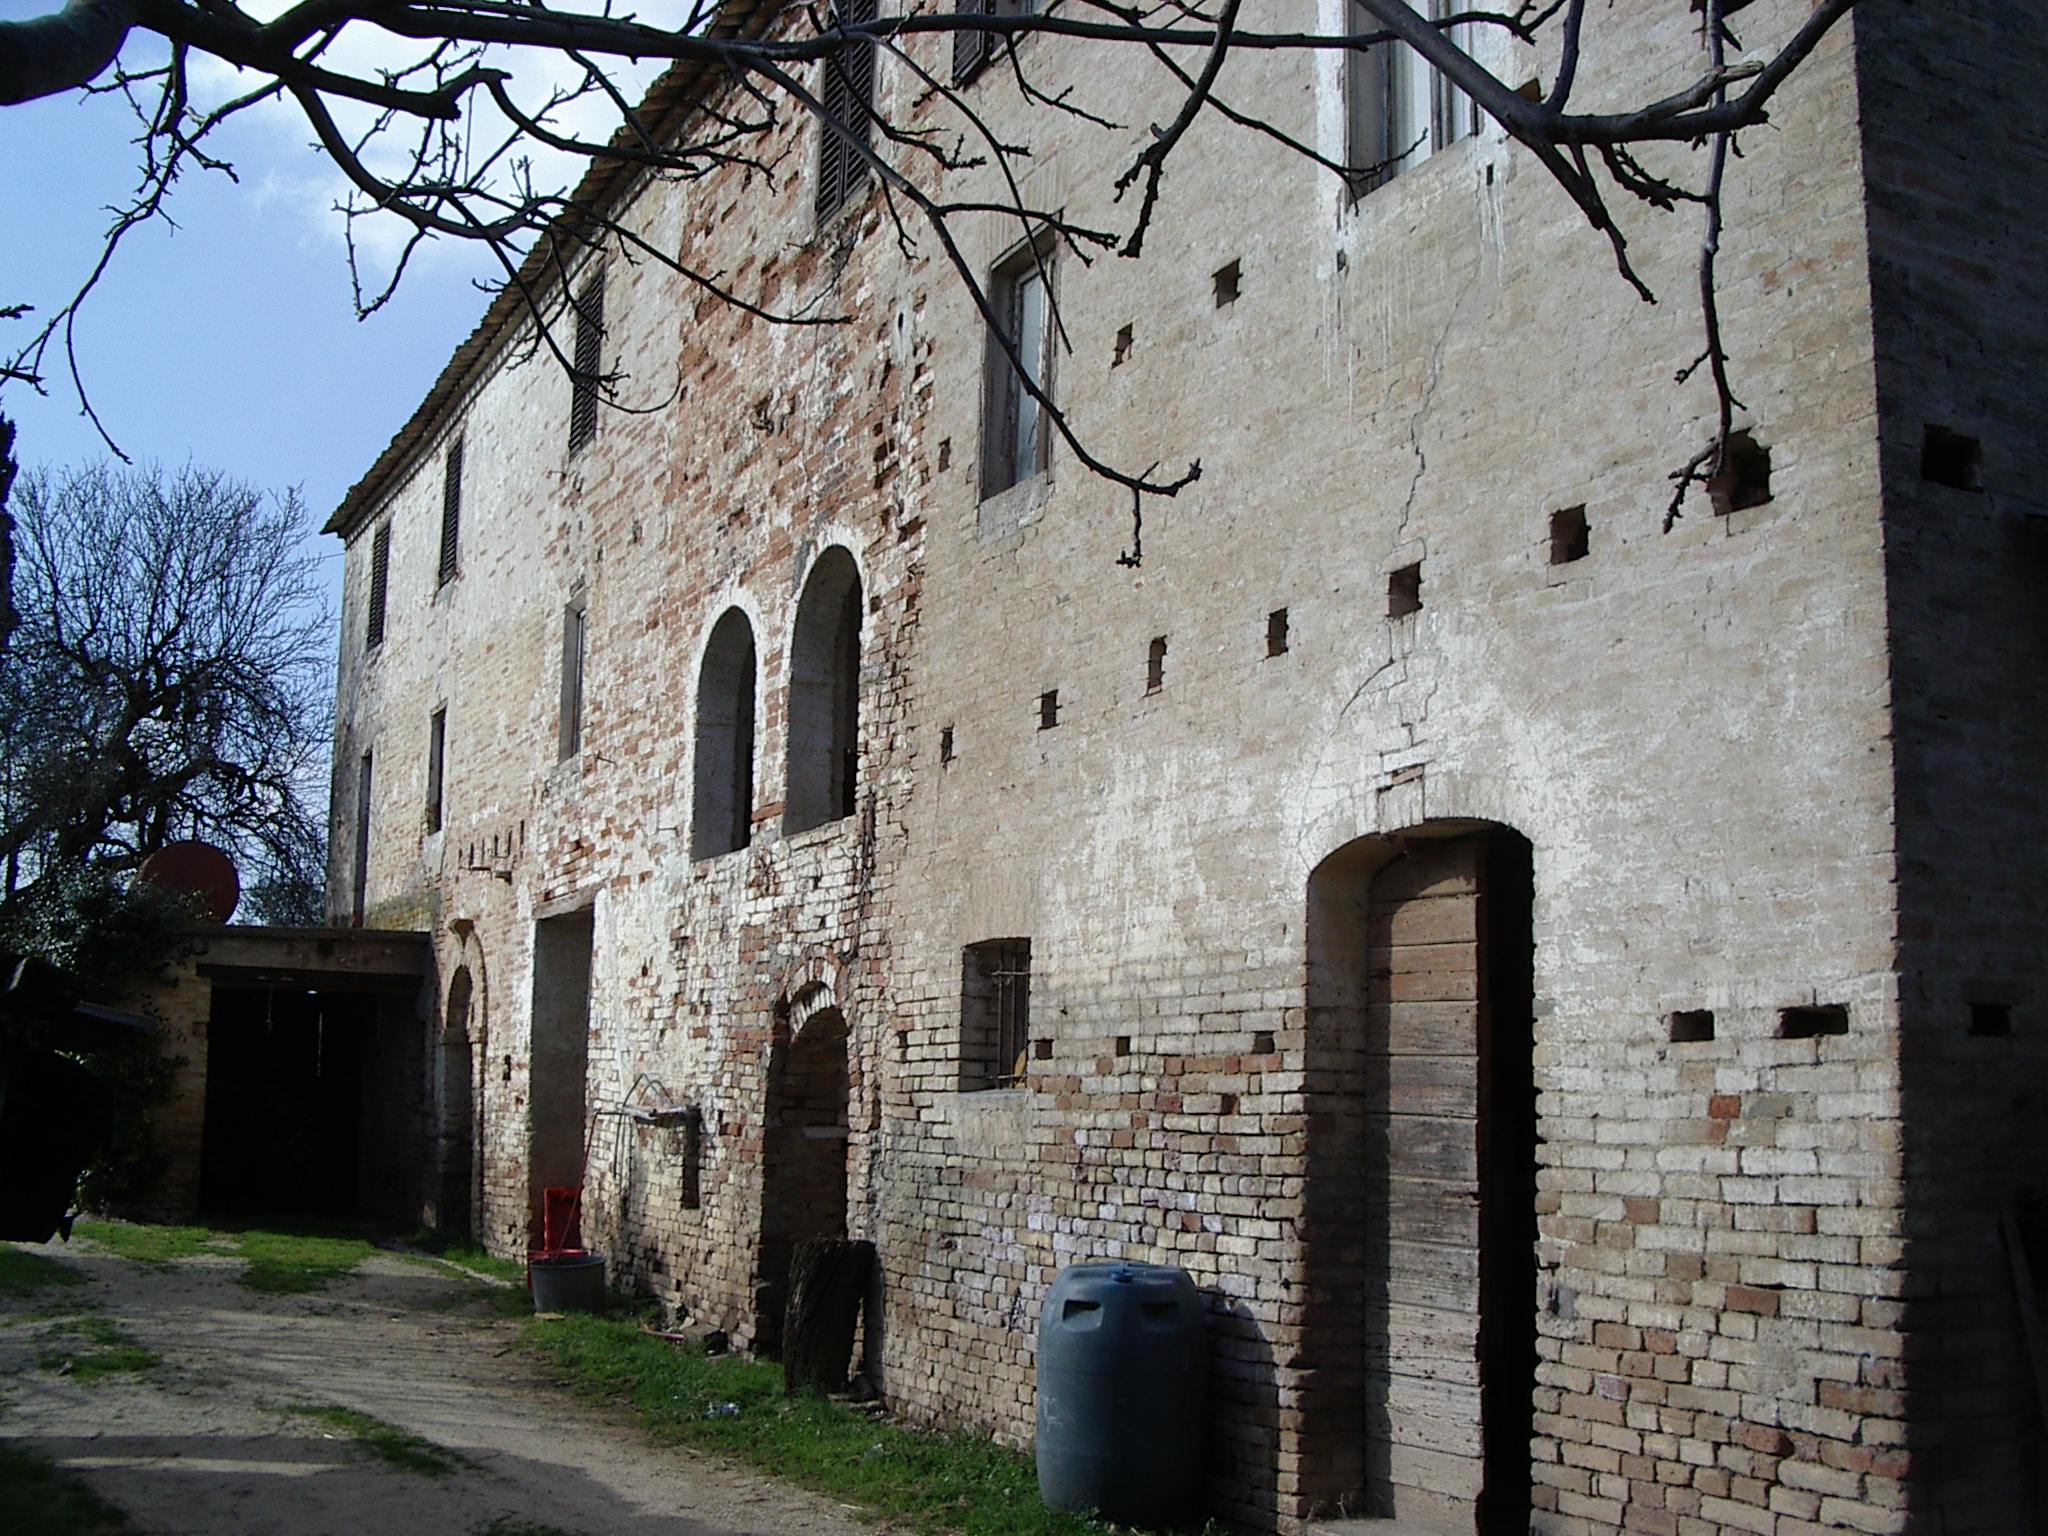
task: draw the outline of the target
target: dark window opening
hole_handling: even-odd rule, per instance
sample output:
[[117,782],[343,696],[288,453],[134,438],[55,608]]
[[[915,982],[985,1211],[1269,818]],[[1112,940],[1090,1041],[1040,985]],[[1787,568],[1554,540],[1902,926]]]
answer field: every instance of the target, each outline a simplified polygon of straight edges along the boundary
[[1388,617],[1397,619],[1416,613],[1422,609],[1422,564],[1418,562],[1391,572],[1388,579]]
[[445,461],[443,496],[437,579],[438,585],[445,585],[455,577],[458,567],[460,510],[461,506],[463,459],[463,443],[459,439],[448,448]]
[[1113,369],[1122,365],[1129,359],[1134,343],[1134,332],[1132,324],[1125,324],[1117,332],[1114,343],[1111,365]]
[[1969,1033],[1974,1036],[1987,1037],[2010,1037],[2012,1033],[2012,1010],[2009,1004],[1972,1001],[1969,1005]]
[[954,761],[956,755],[955,738],[955,729],[951,724],[941,728],[939,745],[940,749],[940,761],[945,764]]
[[1702,1009],[1675,1010],[1668,1015],[1669,1038],[1674,1043],[1696,1043],[1715,1040],[1715,1015],[1712,1010]]
[[1848,1008],[1844,1005],[1815,1005],[1782,1008],[1779,1013],[1779,1037],[1785,1039],[1800,1039],[1824,1036],[1844,1035],[1848,1034]]
[[1163,688],[1165,663],[1167,652],[1167,638],[1162,636],[1152,638],[1149,645],[1146,672],[1146,694],[1158,693]]
[[729,608],[714,625],[700,668],[693,767],[692,858],[703,859],[745,848],[750,843],[753,809],[756,696],[756,650],[752,628],[744,612]]
[[960,1086],[965,1090],[1013,1086],[1023,1080],[1029,1027],[1031,942],[1028,938],[992,939],[967,946],[963,953],[961,1064]]
[[1551,513],[1549,535],[1549,563],[1554,566],[1575,562],[1586,558],[1589,553],[1589,530],[1585,508],[1582,504]]
[[360,757],[357,778],[351,900],[351,919],[354,926],[362,926],[365,920],[367,879],[369,862],[373,781],[373,754],[366,751]]
[[1289,610],[1283,607],[1268,613],[1266,627],[1266,656],[1271,657],[1287,654],[1289,648]]
[[[866,184],[869,174],[866,152],[871,138],[875,48],[871,40],[855,39],[821,61],[817,95],[826,115],[820,123],[819,171],[815,199],[815,215],[822,224]],[[831,9],[835,23],[856,25],[876,20],[877,0],[839,0]]]
[[578,597],[565,606],[563,622],[558,737],[558,759],[566,761],[581,750],[582,716],[586,651],[587,612],[584,598]]
[[1921,476],[1928,481],[1960,490],[1975,491],[1980,490],[1981,445],[1978,440],[1934,424],[1925,426],[1920,469]]
[[1770,449],[1755,442],[1748,430],[1732,433],[1725,445],[1721,463],[1706,483],[1715,512],[1723,515],[1765,504],[1772,499]]
[[684,1110],[680,1124],[672,1133],[677,1143],[679,1167],[679,1205],[684,1209],[695,1210],[701,1208],[703,1129],[703,1115],[700,1107],[693,1105]]
[[602,344],[605,326],[605,271],[600,267],[588,278],[574,299],[575,322],[573,347],[572,392],[567,452],[577,454],[591,439],[597,430],[600,387],[602,382]]
[[1215,307],[1220,309],[1232,304],[1240,297],[1242,276],[1240,261],[1234,260],[1213,274],[1213,290]]
[[442,831],[447,710],[443,707],[434,711],[430,718],[427,770],[426,829],[430,834]]
[[791,641],[784,832],[797,833],[853,815],[857,793],[862,595],[858,571],[849,552],[835,545],[817,558],[806,580]]
[[1052,689],[1041,694],[1038,701],[1039,719],[1038,726],[1039,730],[1048,730],[1058,726],[1059,699],[1058,690]]
[[377,529],[373,537],[365,636],[366,649],[373,649],[382,644],[386,629],[391,533],[391,525],[388,521]]
[[1054,326],[1050,245],[1043,237],[1026,243],[999,263],[990,278],[989,297],[1000,328],[988,334],[985,369],[985,413],[982,493],[985,499],[1043,472],[1048,467],[1050,443],[1041,396],[1051,398]]

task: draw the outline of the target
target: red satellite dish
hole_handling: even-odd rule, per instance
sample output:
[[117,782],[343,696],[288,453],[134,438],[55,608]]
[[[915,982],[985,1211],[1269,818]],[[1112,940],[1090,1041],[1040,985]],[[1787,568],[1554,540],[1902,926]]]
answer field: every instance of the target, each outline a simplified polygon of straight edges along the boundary
[[195,898],[200,914],[216,923],[226,923],[238,904],[240,889],[236,868],[227,852],[204,842],[187,840],[170,843],[148,857],[140,867],[135,878],[166,892]]

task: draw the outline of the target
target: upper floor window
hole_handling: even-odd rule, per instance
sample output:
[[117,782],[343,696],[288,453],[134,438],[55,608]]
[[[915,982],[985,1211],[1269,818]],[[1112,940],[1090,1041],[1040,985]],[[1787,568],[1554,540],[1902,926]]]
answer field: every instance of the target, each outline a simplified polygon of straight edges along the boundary
[[[964,30],[954,33],[952,70],[954,84],[961,84],[972,78],[1003,45],[999,36],[984,32]],[[960,0],[955,7],[956,14],[973,15],[1012,16],[1034,14],[1038,8],[1033,0]]]
[[386,629],[391,532],[391,523],[387,520],[374,533],[372,542],[365,635],[366,649],[374,649],[382,644]]
[[459,530],[462,491],[463,443],[459,438],[448,448],[445,461],[437,582],[443,586],[455,577],[458,568]]
[[[826,116],[820,124],[819,172],[815,198],[816,217],[822,223],[847,202],[866,180],[869,170],[865,154],[871,135],[875,48],[872,42],[860,38],[821,61],[817,96]],[[841,25],[871,22],[877,18],[877,0],[835,0],[832,20]]]
[[751,835],[756,688],[756,651],[752,628],[745,614],[735,607],[726,611],[715,624],[701,664],[697,696],[691,848],[692,858],[704,859],[747,847]]
[[[1348,164],[1352,171],[1354,195],[1363,195],[1457,141],[1478,132],[1477,105],[1406,44],[1390,41],[1347,53]],[[1383,31],[1379,21],[1355,1],[1351,4],[1352,36]],[[1452,0],[1413,0],[1415,10],[1433,20],[1453,14]],[[1469,50],[1477,28],[1469,22],[1449,28],[1452,41]]]
[[443,825],[447,710],[444,705],[430,714],[427,765],[426,830],[429,834],[441,832]]
[[795,833],[852,815],[855,808],[858,737],[858,685],[862,594],[858,572],[848,551],[836,546],[824,552],[813,565],[800,600],[791,642],[784,832]]
[[558,758],[564,761],[580,752],[586,647],[587,609],[585,597],[578,595],[565,606],[563,621],[558,743]]
[[575,322],[572,361],[572,393],[567,451],[572,455],[580,451],[596,433],[602,373],[603,338],[605,329],[605,272],[600,266],[585,281],[574,297]]
[[1048,441],[1040,396],[1050,396],[1053,352],[1052,263],[1049,245],[1042,239],[1027,243],[997,266],[990,280],[990,299],[1001,330],[988,335],[982,495],[988,497],[1044,471],[1048,461]]

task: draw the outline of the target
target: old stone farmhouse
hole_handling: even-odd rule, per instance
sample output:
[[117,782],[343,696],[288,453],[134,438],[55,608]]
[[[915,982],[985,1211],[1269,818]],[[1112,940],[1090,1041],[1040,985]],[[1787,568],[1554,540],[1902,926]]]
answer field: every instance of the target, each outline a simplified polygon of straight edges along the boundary
[[[851,317],[824,328],[765,324],[614,242],[575,258],[555,340],[618,381],[619,410],[574,385],[503,297],[328,526],[347,543],[330,891],[337,923],[429,936],[432,998],[398,1050],[432,1115],[411,1156],[417,1206],[513,1255],[536,1241],[542,1188],[584,1184],[583,1235],[626,1285],[750,1346],[772,1347],[792,1245],[844,1232],[880,1247],[865,1369],[903,1416],[1029,1439],[1037,1309],[1060,1266],[1119,1255],[1184,1265],[1211,1309],[1214,1511],[1251,1529],[1393,1515],[1404,1532],[2015,1532],[2038,1529],[2043,1436],[2025,1325],[2030,1200],[2048,1187],[2047,539],[2035,483],[2048,360],[2048,9],[1983,0],[1865,0],[1810,61],[1733,165],[1720,272],[1746,443],[1735,472],[1666,531],[1670,476],[1714,431],[1692,298],[1698,218],[1626,214],[1654,308],[1619,282],[1604,244],[1532,161],[1400,60],[1249,54],[1224,74],[1226,98],[1342,164],[1418,128],[1397,173],[1368,188],[1212,115],[1174,159],[1143,260],[1078,260],[991,212],[969,234],[1007,326],[1093,451],[1124,467],[1203,462],[1198,484],[1145,510],[1142,565],[1126,566],[1131,503],[1051,438],[932,241],[900,245],[872,180],[792,119],[775,179],[655,182],[606,166],[584,188],[640,239],[781,309]],[[1179,96],[1142,54],[1041,36],[1020,45],[1034,75],[1126,124],[1111,133],[1024,101],[1005,66],[962,88],[997,134],[1033,146],[1024,196],[1096,227],[1127,227],[1112,182]],[[1586,79],[1621,101],[1700,72],[1700,16],[1686,0],[1593,6]],[[870,86],[897,121],[960,126],[903,64],[879,59]],[[1809,13],[1805,0],[1754,0],[1738,30],[1764,49]],[[1337,0],[1260,0],[1273,28],[1347,29]],[[655,103],[685,120],[715,84],[682,72]],[[775,4],[735,0],[727,25],[782,26]],[[950,194],[997,198],[988,170],[954,172]],[[943,75],[951,39],[907,45]]]

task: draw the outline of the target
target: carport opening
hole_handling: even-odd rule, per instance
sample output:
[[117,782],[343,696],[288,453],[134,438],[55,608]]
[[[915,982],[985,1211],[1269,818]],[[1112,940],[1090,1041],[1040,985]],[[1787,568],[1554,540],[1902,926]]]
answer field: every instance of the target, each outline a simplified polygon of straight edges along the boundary
[[266,988],[236,989],[216,985],[208,1027],[207,1084],[201,1156],[201,1200],[208,1212],[319,1215],[362,1215],[365,1195],[394,1186],[379,1183],[385,1138],[397,1142],[395,1119],[418,1085],[405,1082],[406,1056],[380,1026],[380,999],[374,995]]

